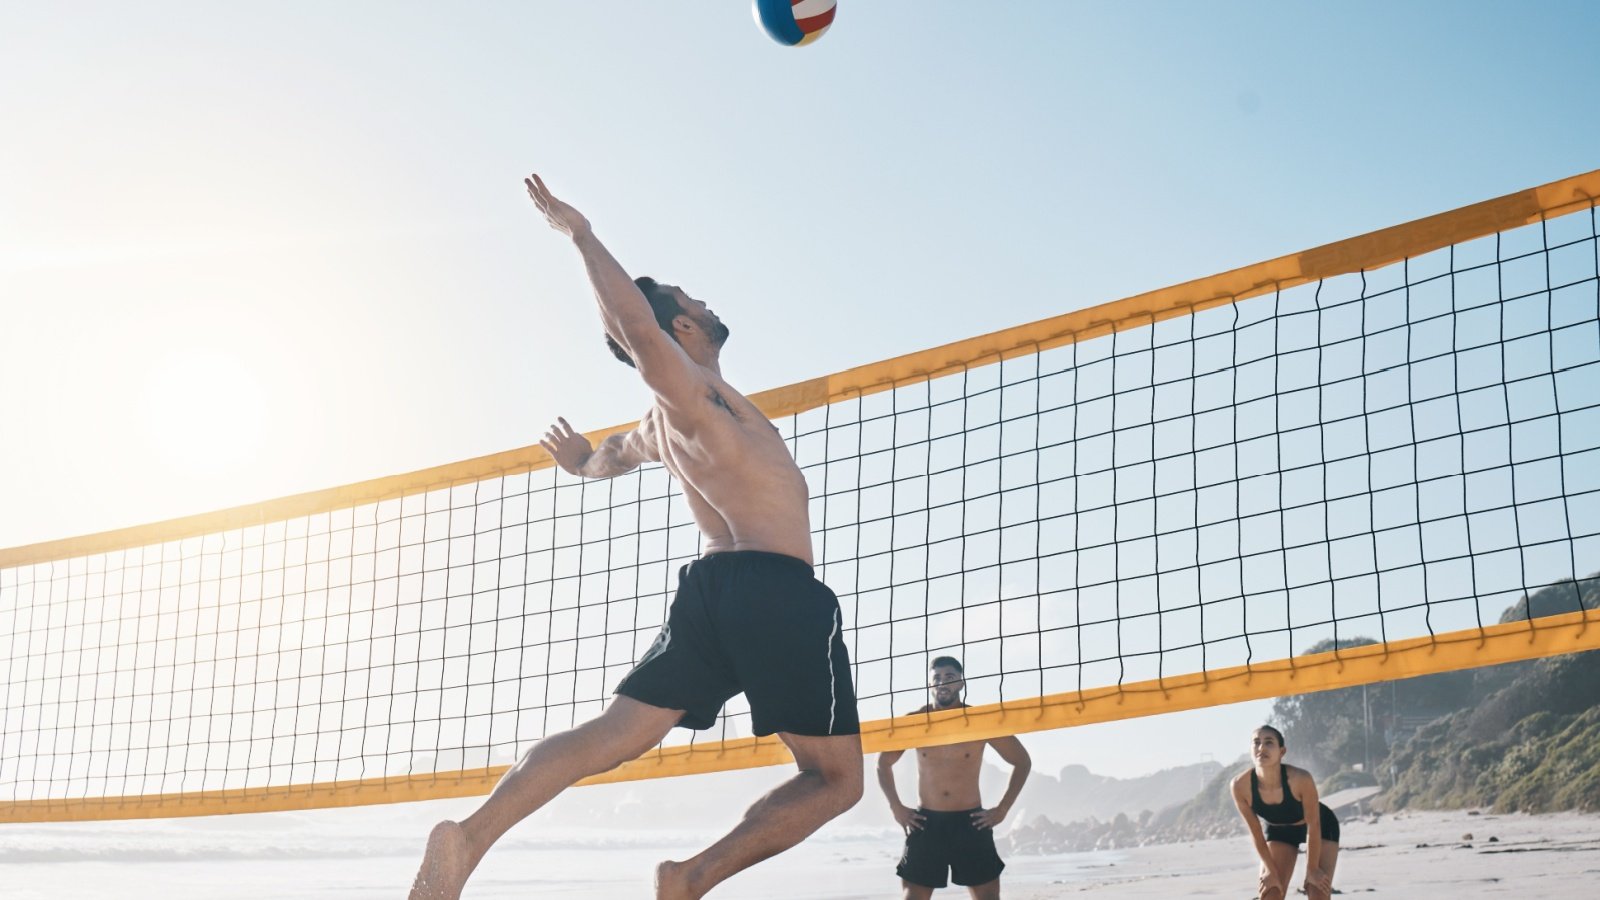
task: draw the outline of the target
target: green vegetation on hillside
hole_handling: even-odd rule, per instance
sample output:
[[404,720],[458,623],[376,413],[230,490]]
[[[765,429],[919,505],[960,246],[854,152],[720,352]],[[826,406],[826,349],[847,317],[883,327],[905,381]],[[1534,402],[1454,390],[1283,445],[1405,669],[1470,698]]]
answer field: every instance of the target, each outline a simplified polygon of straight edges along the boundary
[[[1279,699],[1273,709],[1285,732],[1292,760],[1311,769],[1331,789],[1362,781],[1353,770],[1360,769],[1386,790],[1376,803],[1388,809],[1487,806],[1506,811],[1542,812],[1569,809],[1600,810],[1600,652],[1588,652]],[[1600,608],[1600,578],[1555,584],[1523,598],[1503,613],[1501,623]],[[1370,641],[1356,638],[1340,645],[1351,646]]]

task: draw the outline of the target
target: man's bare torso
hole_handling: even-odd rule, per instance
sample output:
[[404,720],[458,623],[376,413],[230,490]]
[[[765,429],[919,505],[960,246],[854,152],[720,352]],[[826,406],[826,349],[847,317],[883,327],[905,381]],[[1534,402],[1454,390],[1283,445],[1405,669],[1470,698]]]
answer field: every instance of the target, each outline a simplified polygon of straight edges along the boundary
[[[979,781],[983,756],[987,741],[973,741],[949,745],[922,747],[917,750],[919,803],[922,808],[935,811],[957,811],[981,808]],[[918,712],[928,712],[927,706]]]
[[808,484],[776,428],[757,407],[714,372],[700,366],[706,385],[701,399],[687,408],[679,409],[658,401],[641,420],[639,434],[655,451],[661,461],[681,482],[687,503],[705,539],[704,554],[735,550],[758,550],[784,554],[812,563]]

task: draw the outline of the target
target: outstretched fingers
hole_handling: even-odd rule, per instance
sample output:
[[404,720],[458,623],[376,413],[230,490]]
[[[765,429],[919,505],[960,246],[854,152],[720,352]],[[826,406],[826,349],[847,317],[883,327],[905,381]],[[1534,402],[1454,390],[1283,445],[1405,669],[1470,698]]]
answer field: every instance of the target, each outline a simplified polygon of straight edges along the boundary
[[552,227],[570,236],[586,231],[589,227],[586,219],[572,207],[553,196],[538,174],[531,174],[523,179],[528,193]]
[[537,174],[531,174],[523,180],[530,196],[541,209],[548,212],[553,198],[547,187]]
[[537,443],[553,457],[558,458],[561,452],[573,446],[575,442],[581,439],[581,435],[562,417],[558,417],[557,423],[551,425]]
[[557,422],[549,426],[545,437],[558,442],[570,439],[578,436],[577,432],[564,418],[558,417]]
[[551,214],[551,197],[547,189],[537,175],[531,175],[523,180],[529,195],[538,209],[549,218]]

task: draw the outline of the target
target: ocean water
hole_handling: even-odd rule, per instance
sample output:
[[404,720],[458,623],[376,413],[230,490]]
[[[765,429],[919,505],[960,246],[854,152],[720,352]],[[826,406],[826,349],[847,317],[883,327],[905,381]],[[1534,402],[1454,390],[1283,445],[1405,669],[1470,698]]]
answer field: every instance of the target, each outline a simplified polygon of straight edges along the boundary
[[[0,895],[13,900],[202,900],[277,900],[288,897],[363,900],[405,897],[428,829],[438,819],[459,816],[471,808],[458,800],[398,806],[188,819],[0,826]],[[613,900],[650,897],[653,868],[662,859],[689,857],[716,836],[713,832],[563,828],[558,822],[529,822],[510,833],[487,857],[469,883],[465,898],[560,898],[564,900]],[[893,829],[829,826],[799,846],[736,877],[714,891],[711,897],[783,900],[848,900],[898,896],[899,884],[894,872],[902,837]],[[1002,880],[1011,885],[1069,884],[1094,878],[1119,861],[1116,852],[1013,858]]]

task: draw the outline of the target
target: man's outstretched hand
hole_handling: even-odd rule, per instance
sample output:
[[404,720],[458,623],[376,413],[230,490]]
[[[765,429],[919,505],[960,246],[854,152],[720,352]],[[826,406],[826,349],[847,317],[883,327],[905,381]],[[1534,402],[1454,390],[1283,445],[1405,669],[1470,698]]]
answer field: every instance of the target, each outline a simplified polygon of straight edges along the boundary
[[570,237],[578,237],[590,231],[590,225],[586,218],[573,207],[553,196],[537,174],[531,174],[524,182],[530,196],[552,227]]
[[573,429],[564,418],[558,417],[558,423],[551,426],[539,443],[563,470],[574,475],[581,475],[582,466],[593,455],[593,446],[584,436]]

